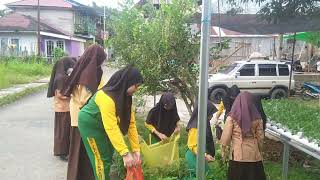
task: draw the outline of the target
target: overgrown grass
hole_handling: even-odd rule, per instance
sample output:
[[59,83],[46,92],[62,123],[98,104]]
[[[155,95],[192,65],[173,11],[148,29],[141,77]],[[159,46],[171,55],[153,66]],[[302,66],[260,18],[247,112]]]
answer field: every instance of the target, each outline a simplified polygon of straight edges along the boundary
[[[144,175],[146,180],[188,180],[190,176],[189,171],[188,173],[187,163],[185,159],[185,153],[187,149],[187,134],[184,128],[181,131],[179,145],[180,161],[179,166],[173,165],[167,167],[155,169],[156,168],[150,168],[143,166]],[[227,180],[227,164],[221,160],[220,150],[218,145],[216,145],[216,160],[212,163],[209,164],[210,169],[210,173],[207,177],[208,180],[214,179],[217,180]],[[316,180],[320,179],[320,174],[315,172],[309,171],[301,167],[289,167],[289,180]],[[282,170],[280,162],[279,163],[269,162],[264,162],[265,167],[265,171],[267,175],[267,180],[276,180],[281,179],[281,170]],[[114,158],[114,163],[111,170],[112,174],[114,174],[120,177],[120,179],[124,179],[125,171],[123,164],[122,159],[116,152]],[[137,126],[139,134],[145,139],[147,139],[149,131],[144,126],[144,116],[137,116]]]
[[0,89],[5,88],[7,88],[16,84],[21,84],[28,83],[33,81],[50,75],[52,68],[52,66],[44,62],[44,60],[37,61],[36,59],[28,58],[30,59],[13,58],[1,59],[0,57]]
[[48,85],[46,84],[38,87],[28,88],[23,91],[19,93],[17,93],[0,98],[0,107],[11,103],[19,99],[21,99],[21,98],[33,93],[38,92],[42,90],[47,89]]
[[285,99],[282,100],[272,100],[264,101],[263,105],[266,113],[269,118],[273,121],[280,123],[290,129],[294,133],[301,131],[303,132],[305,136],[311,138],[315,139],[320,140],[320,130],[319,132],[320,126],[320,108],[315,102],[313,106],[307,102],[301,101],[299,100]]

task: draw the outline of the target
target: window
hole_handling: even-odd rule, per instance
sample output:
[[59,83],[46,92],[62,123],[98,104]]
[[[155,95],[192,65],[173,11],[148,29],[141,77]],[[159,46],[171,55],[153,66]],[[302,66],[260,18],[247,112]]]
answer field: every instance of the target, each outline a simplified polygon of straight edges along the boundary
[[56,42],[56,48],[60,48],[60,49],[64,50],[64,41],[63,41],[60,40]]
[[46,42],[46,53],[47,57],[53,57],[54,53],[53,55],[54,47],[54,41],[49,40],[47,41]]
[[276,64],[260,64],[258,65],[259,69],[259,76],[277,76],[276,68]]
[[238,65],[237,63],[233,63],[235,64],[231,64],[231,65],[226,67],[225,69],[220,72],[220,73],[227,74],[234,70]]
[[8,45],[8,38],[1,38],[1,42],[0,47],[1,47],[0,52],[1,55],[5,55],[7,53]]
[[240,71],[238,72],[240,72],[240,76],[254,76],[255,74],[255,64],[246,64],[248,65],[244,65]]
[[288,65],[284,64],[280,64],[278,65],[279,71],[279,76],[289,76],[289,69]]
[[46,55],[49,59],[50,58],[54,56],[54,50],[55,48],[59,48],[63,50],[64,52],[65,48],[65,41],[63,40],[46,40],[46,48],[45,46],[46,51]]
[[13,54],[18,55],[20,48],[19,43],[19,39],[11,39],[11,43],[10,48]]

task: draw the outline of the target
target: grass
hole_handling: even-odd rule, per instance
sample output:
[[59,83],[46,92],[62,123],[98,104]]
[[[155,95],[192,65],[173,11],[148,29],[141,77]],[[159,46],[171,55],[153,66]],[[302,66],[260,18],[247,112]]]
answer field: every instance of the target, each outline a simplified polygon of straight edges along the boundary
[[[143,166],[143,170],[145,178],[145,180],[188,180],[189,174],[186,161],[184,157],[187,149],[187,134],[184,128],[182,128],[180,136],[179,146],[180,160],[179,166],[173,165],[167,167],[155,169],[154,167],[153,169]],[[216,160],[212,163],[209,164],[211,172],[207,177],[208,180],[212,179],[219,180],[224,180],[228,178],[226,177],[227,171],[227,165],[221,159],[220,151],[218,145],[216,145]],[[320,173],[310,171],[301,167],[289,167],[289,180],[316,180],[320,179]],[[264,162],[265,167],[265,171],[267,175],[267,180],[276,180],[281,179],[281,163],[269,162]],[[125,170],[123,166],[122,158],[115,152],[114,158],[114,162],[111,169],[111,174],[115,174],[115,175],[120,177],[120,179],[124,179]],[[137,115],[137,126],[139,134],[145,139],[147,139],[149,131],[144,127],[144,121],[145,117]]]
[[3,59],[0,58],[0,89],[7,88],[12,86],[16,84],[22,84],[31,82],[36,80],[50,75],[52,68],[52,66],[45,63],[43,62],[45,61],[38,62],[34,59],[30,59],[26,60],[17,58]]
[[298,100],[290,99],[285,99],[281,100],[272,100],[264,101],[263,105],[267,116],[273,121],[280,123],[289,129],[294,133],[302,131],[306,137],[314,139],[320,141],[320,123],[319,125],[320,119],[320,107],[315,103],[317,102],[312,103]]
[[21,99],[21,98],[33,93],[38,92],[42,90],[47,89],[48,85],[46,84],[38,87],[28,88],[21,92],[10,95],[0,98],[0,107],[11,103],[19,99]]

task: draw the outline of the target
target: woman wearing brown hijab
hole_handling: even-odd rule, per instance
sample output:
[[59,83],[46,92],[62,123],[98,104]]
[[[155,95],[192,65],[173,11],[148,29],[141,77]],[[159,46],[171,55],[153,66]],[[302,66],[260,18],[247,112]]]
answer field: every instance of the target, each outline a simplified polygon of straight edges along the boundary
[[64,57],[56,62],[53,68],[48,89],[47,96],[49,98],[54,97],[54,109],[55,113],[54,130],[54,156],[60,156],[61,160],[66,160],[69,153],[70,137],[70,129],[71,123],[70,114],[70,110],[69,106],[70,98],[65,96],[61,95],[60,91],[65,85],[65,81],[72,71],[72,69],[76,61],[76,60],[70,57]]
[[70,149],[69,154],[68,167],[67,180],[89,180],[94,179],[94,175],[91,167],[90,162],[83,144],[81,140],[80,134],[78,128],[78,115],[81,108],[85,105],[88,100],[97,90],[100,83],[103,71],[102,71],[101,67],[106,57],[104,50],[101,46],[97,45],[92,45],[87,48],[76,64],[72,73],[69,77],[67,81],[68,86],[62,89],[62,93],[66,96],[71,96],[70,107],[71,122]]
[[255,105],[254,97],[251,93],[247,92],[241,92],[237,97],[234,102],[230,112],[228,115],[226,122],[220,142],[222,146],[222,155],[225,160],[226,156],[226,147],[231,145],[230,152],[230,157],[228,175],[228,180],[265,180],[266,178],[263,166],[262,159],[262,148],[264,135],[263,128],[263,124],[260,113],[258,111]]

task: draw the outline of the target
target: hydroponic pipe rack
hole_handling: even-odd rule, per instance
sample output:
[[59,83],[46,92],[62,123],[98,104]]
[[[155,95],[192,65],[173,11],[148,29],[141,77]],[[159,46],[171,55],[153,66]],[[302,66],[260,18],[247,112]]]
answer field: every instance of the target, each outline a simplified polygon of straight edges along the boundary
[[290,146],[292,146],[306,153],[307,154],[312,156],[320,160],[320,145],[319,141],[311,140],[306,137],[303,137],[303,133],[301,132],[300,132],[296,134],[292,134],[289,129],[283,128],[281,124],[272,122],[273,121],[269,121],[266,126],[267,127],[266,132],[267,133],[278,139],[284,144],[283,159],[282,180],[287,180],[288,178],[288,172],[289,158]]

